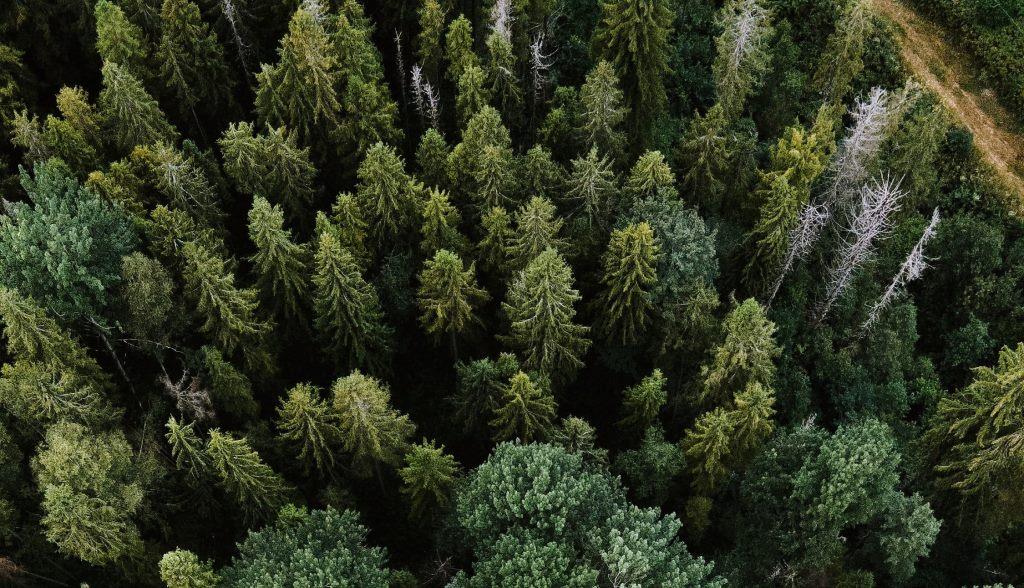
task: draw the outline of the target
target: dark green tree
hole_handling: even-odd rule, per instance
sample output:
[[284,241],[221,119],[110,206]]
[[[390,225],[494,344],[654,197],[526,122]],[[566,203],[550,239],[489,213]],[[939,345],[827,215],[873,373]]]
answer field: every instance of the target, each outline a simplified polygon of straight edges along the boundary
[[459,472],[459,465],[453,456],[445,453],[443,445],[437,446],[435,442],[424,442],[410,446],[405,456],[405,466],[398,471],[402,481],[402,493],[409,497],[411,504],[411,514],[415,517],[420,517],[431,511],[444,508],[448,505],[451,492]]
[[257,249],[251,260],[259,277],[257,283],[269,308],[276,308],[282,317],[289,320],[299,319],[305,315],[304,305],[309,291],[308,270],[308,250],[293,242],[290,230],[284,228],[283,211],[277,206],[273,206],[264,198],[256,196],[249,212],[249,236]]
[[108,61],[104,63],[102,70],[103,88],[99,95],[99,110],[113,143],[124,152],[130,151],[134,146],[148,144],[160,141],[174,141],[179,134],[167,121],[158,104],[146,90],[142,84],[127,68],[116,63]]
[[373,377],[354,371],[349,375],[335,381],[332,387],[333,400],[332,405],[338,416],[343,449],[350,454],[357,472],[364,474],[377,471],[378,478],[381,464],[397,468],[409,444],[408,440],[416,428],[407,415],[402,414],[391,406],[391,396],[387,385]]
[[610,340],[614,339],[626,345],[635,343],[648,326],[653,310],[651,291],[657,280],[655,269],[659,248],[650,225],[641,222],[612,232],[611,239],[603,259],[604,271],[601,281],[604,288],[597,300],[598,316],[596,330]]
[[208,113],[230,102],[232,81],[222,49],[214,33],[202,19],[199,7],[191,0],[164,0],[161,12],[161,35],[156,51],[155,57],[160,65],[160,74],[166,87],[173,93],[183,112],[191,111],[194,117],[197,106]]

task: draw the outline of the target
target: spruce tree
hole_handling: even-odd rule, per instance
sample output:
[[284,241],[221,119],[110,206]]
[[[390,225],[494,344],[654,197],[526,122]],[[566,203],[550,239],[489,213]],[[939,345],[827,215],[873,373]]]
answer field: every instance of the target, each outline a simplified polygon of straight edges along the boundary
[[459,470],[459,465],[454,457],[446,453],[443,445],[437,446],[435,442],[423,440],[423,443],[411,445],[405,456],[405,465],[398,472],[402,480],[401,492],[410,498],[412,516],[421,517],[428,513],[446,507]]
[[484,151],[487,146],[494,146],[511,161],[511,139],[508,129],[503,125],[500,114],[493,107],[485,106],[470,118],[462,135],[462,141],[454,147],[449,158],[449,170],[452,185],[463,194],[474,197],[480,193],[476,181],[480,169]]
[[150,148],[137,148],[132,157],[145,163],[154,178],[157,189],[176,207],[186,212],[199,222],[214,226],[218,223],[223,214],[219,207],[217,191],[212,183],[202,160],[194,154],[185,151],[165,142],[160,142]]
[[226,359],[216,347],[207,344],[199,350],[202,357],[204,376],[209,385],[211,400],[216,408],[224,414],[232,417],[239,422],[245,423],[257,418],[259,411],[259,406],[253,396],[252,385],[248,378]]
[[364,220],[355,196],[349,193],[340,193],[331,209],[331,218],[336,228],[335,235],[342,247],[350,251],[361,263],[365,263],[369,258],[367,239],[367,224]]
[[308,278],[308,254],[305,248],[293,242],[290,230],[284,228],[283,211],[277,206],[273,206],[264,198],[256,196],[248,215],[249,237],[258,249],[251,259],[258,275],[257,284],[269,306],[275,307],[282,317],[291,320],[300,319],[304,314],[303,306],[309,289]]
[[422,239],[420,244],[421,248],[428,256],[439,250],[444,249],[459,252],[464,250],[466,246],[466,238],[458,231],[458,227],[461,222],[461,216],[457,208],[449,202],[448,193],[431,187],[427,193],[427,199],[422,205],[420,230]]
[[272,515],[283,503],[289,490],[285,481],[267,465],[251,447],[245,438],[237,438],[213,428],[209,433],[206,449],[213,470],[217,475],[220,483],[250,518],[259,519]]
[[775,324],[767,318],[765,308],[751,298],[740,304],[727,315],[723,323],[725,339],[714,351],[712,362],[703,366],[701,370],[704,381],[700,396],[702,401],[720,403],[754,382],[767,386],[772,386],[776,371],[775,361],[782,352],[774,340]]
[[408,446],[408,439],[416,428],[407,415],[402,414],[390,405],[390,393],[386,385],[373,377],[364,375],[357,370],[346,376],[335,381],[332,387],[333,405],[339,419],[343,449],[351,455],[356,470],[364,475],[374,471],[378,473],[380,464],[396,467],[400,465],[401,459]]
[[116,146],[125,153],[135,146],[153,143],[160,141],[174,141],[177,137],[178,133],[167,121],[157,102],[148,94],[140,81],[126,68],[114,62],[105,62],[102,69],[103,88],[99,95],[99,108],[106,127]]
[[208,113],[230,101],[232,80],[220,46],[215,35],[201,17],[199,7],[190,0],[164,0],[161,12],[161,35],[155,56],[160,65],[160,73],[165,85],[175,96],[183,112],[191,110],[194,116],[197,105]]
[[607,338],[617,340],[626,345],[635,343],[648,326],[653,309],[651,291],[657,280],[655,267],[659,248],[650,225],[640,222],[612,232],[611,239],[603,259],[604,271],[601,281],[604,287],[597,303],[598,313],[597,330]]
[[619,192],[615,182],[615,176],[610,162],[606,156],[600,156],[596,147],[592,147],[586,157],[575,158],[572,162],[572,171],[568,181],[568,188],[565,195],[573,207],[574,226],[578,227],[584,234],[593,234],[605,231],[610,225],[612,212],[617,206],[616,198]]
[[341,105],[336,89],[340,77],[337,53],[326,31],[315,15],[301,6],[290,19],[287,35],[282,38],[278,51],[279,61],[274,65],[263,65],[262,71],[256,75],[257,85],[255,100],[255,108],[263,122],[273,125],[284,125],[298,133],[299,140],[309,145],[311,138],[323,141],[321,129],[336,127],[340,122]]
[[483,69],[476,64],[467,66],[457,81],[456,110],[459,126],[465,126],[471,118],[489,104],[491,95],[490,90],[486,85],[486,77]]
[[492,207],[506,204],[515,181],[513,170],[513,156],[511,150],[494,145],[485,145],[477,161],[477,167],[474,171],[472,179],[475,187],[474,197],[479,207],[485,210]]
[[767,44],[771,37],[770,16],[759,0],[728,0],[722,9],[723,32],[715,39],[717,54],[712,69],[718,101],[727,120],[735,120],[741,113],[747,97],[755,90],[770,62]]
[[573,304],[579,301],[580,295],[573,287],[572,270],[554,249],[547,249],[532,260],[516,277],[511,286],[503,307],[510,320],[510,333],[505,339],[511,346],[523,352],[525,368],[568,379],[583,365],[582,357],[591,345],[586,336],[590,329],[572,322],[575,316]]
[[229,125],[218,142],[224,157],[224,169],[243,192],[267,198],[272,198],[282,203],[288,212],[289,218],[294,221],[308,220],[314,191],[313,185],[316,171],[309,158],[309,149],[298,148],[295,134],[289,133],[285,127],[268,128],[266,133],[254,135],[252,125],[243,122]]
[[729,472],[727,464],[734,446],[734,431],[737,423],[727,409],[720,407],[701,415],[695,423],[693,428],[687,431],[683,444],[688,467],[693,477],[691,483],[698,492],[708,494],[715,490]]
[[337,365],[379,368],[387,362],[389,332],[383,322],[383,314],[376,291],[362,277],[360,267],[350,252],[342,248],[335,236],[330,233],[322,233],[319,237],[318,249],[315,256],[312,281],[315,287],[313,303],[317,332],[327,344],[327,353]]
[[511,218],[507,211],[500,206],[496,206],[484,213],[481,219],[481,226],[483,230],[483,236],[477,246],[480,257],[485,268],[493,272],[503,272],[508,265],[510,248],[514,235]]
[[420,31],[417,37],[417,56],[429,79],[439,83],[438,73],[442,57],[442,46],[446,14],[438,0],[423,0],[418,12]]
[[96,34],[96,49],[102,61],[115,63],[125,68],[135,76],[144,76],[147,72],[146,60],[148,48],[142,29],[129,20],[120,6],[109,0],[99,0],[95,6]]
[[663,111],[667,103],[663,79],[668,70],[669,47],[668,42],[674,16],[664,0],[608,0],[602,3],[601,20],[595,33],[593,41],[596,52],[613,65],[621,82],[629,108],[630,126],[636,134],[634,138],[639,145],[646,142],[653,122]]
[[219,347],[229,354],[243,344],[250,345],[268,331],[270,325],[257,318],[257,290],[236,287],[234,274],[228,271],[225,260],[201,244],[190,242],[185,244],[182,250],[184,264],[183,275],[186,294],[195,306],[199,318],[203,321],[200,330],[213,338]]
[[412,226],[417,208],[415,198],[415,187],[412,180],[406,173],[403,160],[393,147],[379,143],[370,148],[357,171],[358,182],[356,196],[363,217],[369,224],[371,234],[378,246],[402,235]]
[[697,115],[688,125],[679,147],[681,165],[685,171],[682,182],[701,202],[717,206],[725,189],[725,181],[732,155],[727,135],[728,120],[721,105],[716,104],[703,115]]
[[428,333],[438,337],[449,333],[454,348],[457,335],[463,333],[473,322],[480,322],[474,312],[490,298],[486,291],[477,286],[475,267],[472,263],[467,269],[457,254],[441,248],[436,253],[433,258],[425,262],[423,271],[419,275],[420,285],[417,297],[417,301],[421,310],[420,322]]
[[461,14],[449,24],[445,40],[445,57],[448,62],[446,74],[450,82],[458,84],[467,69],[473,66],[479,66],[479,59],[473,50],[474,41],[471,22]]
[[518,439],[527,442],[546,438],[553,429],[557,406],[554,398],[549,391],[532,381],[528,375],[520,371],[511,378],[507,385],[491,420],[491,425],[494,429],[494,441],[503,441]]
[[565,249],[566,243],[558,235],[564,223],[563,219],[558,216],[556,208],[549,200],[539,197],[533,197],[528,203],[515,212],[516,231],[511,237],[508,249],[508,255],[512,259],[514,267],[523,268],[541,253],[547,249]]
[[428,187],[435,187],[439,189],[444,189],[448,187],[448,181],[449,173],[447,168],[450,149],[443,135],[434,128],[430,128],[425,131],[421,138],[416,153],[416,163],[419,170],[418,178]]
[[181,549],[176,549],[164,554],[160,560],[159,565],[160,579],[166,584],[167,588],[216,588],[220,581],[218,575],[214,572],[212,562],[200,560],[196,554],[190,551]]
[[661,152],[657,151],[647,151],[637,160],[631,169],[623,187],[623,194],[631,202],[654,197],[666,193],[675,197],[675,190],[676,178]]
[[602,155],[621,160],[624,154],[625,140],[622,127],[628,112],[623,106],[623,93],[618,87],[618,79],[612,66],[608,61],[601,60],[587,76],[586,81],[580,89],[580,99],[584,112],[584,130],[587,140],[593,145],[592,149],[599,149]]
[[620,427],[634,433],[647,430],[656,421],[660,411],[667,401],[666,379],[660,369],[655,369],[650,375],[643,378],[640,383],[627,389],[624,393],[623,404],[624,417],[618,423]]
[[388,87],[383,80],[367,81],[357,76],[351,76],[348,81],[342,99],[345,116],[338,130],[338,136],[342,141],[348,155],[347,160],[353,163],[360,160],[375,146],[381,143],[392,144],[400,144],[403,139],[403,133],[396,125],[398,114],[398,106],[391,98]]
[[334,452],[340,441],[341,433],[336,416],[327,400],[322,398],[320,390],[311,384],[301,383],[291,388],[277,409],[277,427],[282,439],[301,448],[298,457],[308,469],[311,463],[322,474],[329,472],[335,463]]
[[171,449],[171,454],[176,468],[185,473],[192,482],[202,482],[213,473],[211,456],[207,453],[205,444],[201,438],[196,434],[193,423],[180,423],[173,415],[167,420],[165,437]]
[[561,198],[565,189],[565,170],[553,160],[551,152],[541,145],[535,145],[528,150],[524,156],[520,159],[518,187],[521,193],[531,194],[550,199]]

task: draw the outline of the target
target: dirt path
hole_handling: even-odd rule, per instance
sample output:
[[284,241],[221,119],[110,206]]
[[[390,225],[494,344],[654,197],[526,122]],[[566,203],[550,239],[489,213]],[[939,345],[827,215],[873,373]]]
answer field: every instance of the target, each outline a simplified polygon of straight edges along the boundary
[[946,107],[973,133],[975,144],[1006,184],[1024,199],[1024,137],[1014,131],[1017,124],[1012,117],[996,100],[991,90],[985,90],[972,72],[970,63],[964,55],[944,40],[948,34],[896,0],[872,0],[876,11],[892,20],[898,27],[904,61],[919,80],[929,89],[938,95]]

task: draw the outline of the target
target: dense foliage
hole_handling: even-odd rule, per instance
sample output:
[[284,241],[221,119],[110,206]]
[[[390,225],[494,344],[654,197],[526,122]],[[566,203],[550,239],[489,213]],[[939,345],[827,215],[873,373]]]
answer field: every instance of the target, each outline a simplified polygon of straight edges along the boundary
[[[1010,585],[1024,576],[1024,224],[978,155],[969,133],[903,70],[892,30],[862,0],[23,0],[0,6],[0,584],[122,586],[621,587]],[[919,3],[960,32],[1008,103],[1022,108],[1020,6],[1008,0]]]

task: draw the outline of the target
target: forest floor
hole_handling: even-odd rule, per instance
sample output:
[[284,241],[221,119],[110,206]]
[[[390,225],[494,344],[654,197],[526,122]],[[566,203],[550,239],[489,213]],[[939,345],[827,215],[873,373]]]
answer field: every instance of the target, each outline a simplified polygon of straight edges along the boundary
[[993,91],[980,81],[967,55],[947,42],[949,33],[931,22],[897,0],[874,0],[875,9],[897,25],[903,59],[912,72],[925,86],[939,97],[947,109],[973,133],[975,143],[984,157],[1008,186],[1024,199],[1024,129],[1019,121],[998,102]]

